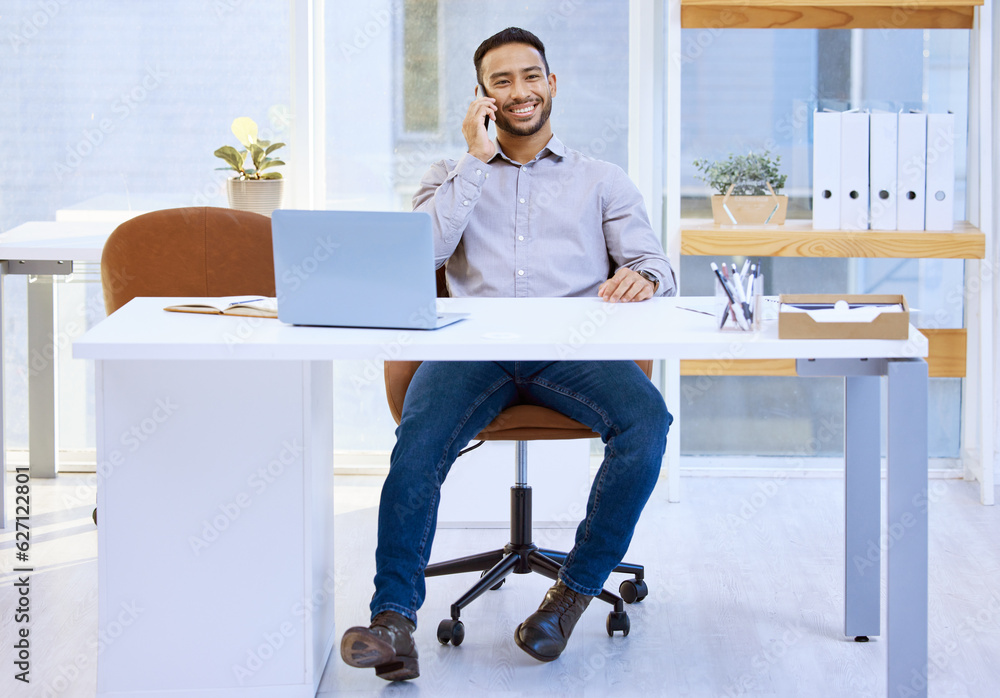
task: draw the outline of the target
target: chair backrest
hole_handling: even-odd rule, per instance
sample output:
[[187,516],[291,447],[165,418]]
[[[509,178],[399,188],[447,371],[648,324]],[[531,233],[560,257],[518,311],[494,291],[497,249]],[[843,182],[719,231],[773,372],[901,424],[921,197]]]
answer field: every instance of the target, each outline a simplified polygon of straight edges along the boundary
[[251,295],[274,296],[275,290],[270,218],[256,213],[212,207],[191,207],[156,211],[138,216],[119,225],[108,238],[102,253],[101,274],[106,311],[110,314],[133,298],[139,296],[212,296]]

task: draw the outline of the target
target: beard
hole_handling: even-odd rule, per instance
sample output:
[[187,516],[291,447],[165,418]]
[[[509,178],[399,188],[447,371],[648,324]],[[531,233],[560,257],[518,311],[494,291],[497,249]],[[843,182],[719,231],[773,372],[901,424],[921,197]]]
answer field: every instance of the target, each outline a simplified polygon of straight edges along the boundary
[[550,116],[552,107],[552,101],[549,97],[541,107],[537,120],[523,124],[515,123],[509,120],[505,112],[501,111],[497,111],[495,124],[498,129],[516,136],[530,136],[540,131],[547,122]]

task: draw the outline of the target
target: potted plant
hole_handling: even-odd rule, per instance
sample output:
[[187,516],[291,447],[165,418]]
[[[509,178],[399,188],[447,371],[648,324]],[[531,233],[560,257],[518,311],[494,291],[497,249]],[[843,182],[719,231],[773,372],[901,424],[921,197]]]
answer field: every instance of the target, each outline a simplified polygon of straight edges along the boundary
[[213,154],[226,162],[229,166],[216,169],[236,171],[238,175],[227,180],[227,192],[230,208],[256,212],[268,216],[281,205],[284,181],[281,173],[267,170],[286,163],[268,156],[286,144],[258,139],[258,125],[249,117],[239,117],[232,122],[231,131],[245,148],[240,150],[228,145],[220,147]]
[[719,193],[712,196],[713,220],[718,225],[759,225],[784,223],[787,207],[787,196],[776,194],[785,186],[786,176],[779,172],[780,156],[771,157],[768,150],[760,154],[750,152],[746,155],[730,155],[728,159],[712,162],[702,159],[695,160],[693,164],[702,173],[695,176],[707,183]]

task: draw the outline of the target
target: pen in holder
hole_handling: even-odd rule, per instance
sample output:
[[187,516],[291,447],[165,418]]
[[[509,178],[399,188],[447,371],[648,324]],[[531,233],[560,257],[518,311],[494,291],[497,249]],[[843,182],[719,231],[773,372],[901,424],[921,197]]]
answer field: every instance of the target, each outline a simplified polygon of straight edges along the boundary
[[716,318],[720,330],[737,331],[754,331],[759,330],[763,313],[762,293],[763,289],[763,278],[759,272],[759,264],[750,264],[748,260],[741,271],[737,271],[735,265],[728,269],[724,263],[721,270],[714,262],[711,265],[715,278],[715,295],[717,299]]

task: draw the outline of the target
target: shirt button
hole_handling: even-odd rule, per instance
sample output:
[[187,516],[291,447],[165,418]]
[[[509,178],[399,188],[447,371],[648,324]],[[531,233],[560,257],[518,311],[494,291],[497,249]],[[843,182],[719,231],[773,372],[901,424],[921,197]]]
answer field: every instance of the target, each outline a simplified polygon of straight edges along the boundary
[[518,273],[519,276],[523,276],[525,272],[523,271],[525,270],[519,270]]
[[464,206],[468,206],[469,205],[469,201],[468,200],[464,200],[463,203]]
[[481,176],[482,174],[482,173],[481,169],[477,169],[476,172],[476,174]]
[[518,240],[521,241],[525,240],[524,239],[524,237],[522,236],[518,236]]
[[520,198],[519,201],[520,203],[524,204],[526,200],[524,198]]
[[526,166],[522,166],[521,169],[523,171],[527,171],[527,170]]

